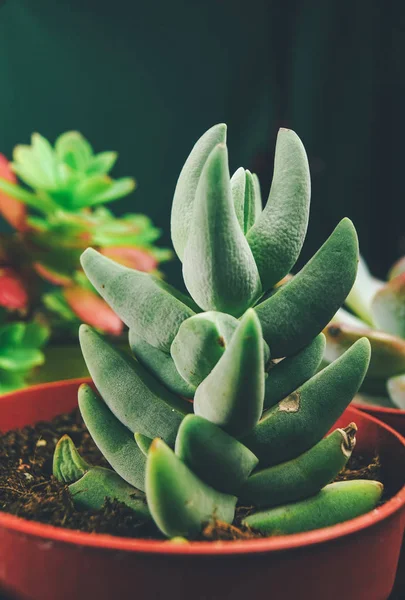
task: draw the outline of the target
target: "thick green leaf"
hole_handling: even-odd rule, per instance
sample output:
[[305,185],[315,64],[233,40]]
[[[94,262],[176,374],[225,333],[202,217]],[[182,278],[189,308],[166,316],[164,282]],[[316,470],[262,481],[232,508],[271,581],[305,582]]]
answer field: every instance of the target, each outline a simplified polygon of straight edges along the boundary
[[116,500],[123,503],[133,510],[140,521],[146,521],[151,519],[150,514],[146,503],[145,496],[121,478],[112,470],[100,467],[94,467],[87,472],[82,478],[69,486],[69,490],[72,496],[76,508],[88,510],[98,510],[102,508],[106,499]]
[[218,144],[209,156],[202,171],[196,193],[194,210],[190,225],[190,233],[183,257],[183,275],[186,286],[190,294],[199,306],[205,310],[215,310],[239,316],[260,296],[261,290],[259,274],[251,251],[238,222],[233,205],[229,175],[227,150],[225,144]]
[[271,288],[287,274],[295,263],[300,253],[306,234],[309,215],[310,193],[310,176],[308,162],[305,150],[301,141],[293,131],[286,129],[280,129],[277,140],[275,156],[274,173],[269,197],[266,206],[255,224],[249,231],[247,238],[258,267],[262,284],[263,290]]
[[245,193],[244,216],[244,231],[246,235],[258,219],[257,211],[258,201],[256,197],[256,192],[257,192],[253,177],[250,171],[246,169],[246,184]]
[[258,207],[260,202],[260,212],[261,210],[261,197],[257,198],[257,193],[260,193],[257,188],[257,184],[249,170],[245,170],[241,166],[234,174],[231,179],[231,189],[235,212],[241,228],[245,235],[250,229],[258,218]]
[[151,275],[124,267],[89,248],[82,254],[81,261],[84,271],[93,285],[124,323],[147,342],[156,348],[168,352],[180,325],[185,319],[195,314],[193,309],[185,303],[190,301],[163,281]]
[[178,428],[183,418],[191,409],[191,404],[175,396],[154,379],[137,361],[132,360],[106,341],[88,326],[82,325],[79,334],[81,347],[86,364],[96,386],[107,405],[117,418],[133,433],[139,432],[152,438],[159,436],[167,441],[169,445],[174,445]]
[[177,370],[174,362],[170,354],[157,349],[145,341],[131,329],[129,332],[129,340],[131,348],[135,356],[146,369],[171,392],[187,398],[193,398],[196,386],[192,386],[183,379]]
[[181,423],[176,440],[175,451],[181,460],[200,478],[215,489],[225,493],[238,495],[238,491],[258,463],[258,459],[249,449],[234,438],[212,423],[196,415],[188,415]]
[[316,495],[311,498],[250,515],[242,523],[267,535],[285,535],[303,532],[330,526],[352,519],[374,509],[380,500],[383,490],[383,486],[380,482],[368,480],[354,480],[337,482],[328,485]]
[[238,495],[241,502],[247,506],[270,507],[293,502],[312,496],[317,493],[337,476],[346,464],[352,453],[355,443],[356,424],[352,423],[344,429],[337,429],[306,452],[294,459],[256,472],[248,479]]
[[263,210],[263,206],[262,199],[260,183],[258,176],[256,174],[252,174],[253,181],[255,194],[254,196],[255,198],[255,203],[256,207],[255,210],[255,222],[258,220]]
[[245,169],[241,166],[233,175],[230,182],[231,188],[232,197],[234,205],[235,213],[242,231],[244,232],[244,210],[245,198],[246,178]]
[[81,415],[92,438],[106,459],[119,476],[139,490],[145,490],[145,468],[146,460],[144,455],[138,446],[131,432],[116,418],[103,401],[88,385],[82,385],[79,389],[78,399]]
[[202,170],[209,155],[215,146],[219,143],[225,143],[226,139],[226,124],[218,124],[209,129],[195,144],[183,167],[177,182],[173,200],[171,218],[171,232],[172,242],[178,256],[182,261],[184,251],[190,231],[190,225],[194,207],[194,203],[197,187]]
[[325,335],[319,334],[309,345],[305,347],[295,355],[284,359],[279,362],[272,367],[265,382],[265,386],[264,409],[269,408],[290,394],[316,373],[321,362],[325,348]]
[[146,493],[149,509],[155,522],[161,531],[168,537],[183,536],[187,538],[195,538],[200,534],[205,524],[216,519],[229,523],[233,521],[237,497],[217,492],[202,481],[186,466],[162,440],[155,439],[149,450],[146,471]]
[[263,418],[251,433],[242,440],[259,458],[261,466],[269,466],[293,459],[306,451],[320,441],[333,425],[351,401],[358,390],[366,374],[370,359],[370,343],[364,337],[355,344],[333,363],[318,373],[285,399],[264,413]]
[[206,379],[197,388],[194,398],[194,412],[219,426],[232,435],[237,437],[247,434],[257,423],[262,413],[264,396],[264,357],[260,323],[253,310],[249,309],[242,319],[223,355]]
[[146,436],[140,433],[135,433],[134,436],[136,442],[139,448],[143,453],[146,457],[148,454],[148,452],[151,445],[153,441],[153,439]]
[[209,311],[191,317],[182,322],[171,346],[171,355],[178,372],[194,389],[207,377],[223,354],[233,335],[239,324],[237,319],[224,313]]
[[255,307],[263,328],[263,336],[269,345],[272,358],[284,357],[298,352],[323,330],[341,305],[352,287],[356,276],[358,257],[358,243],[355,229],[350,219],[343,219],[315,255],[293,279],[278,289],[275,294]]

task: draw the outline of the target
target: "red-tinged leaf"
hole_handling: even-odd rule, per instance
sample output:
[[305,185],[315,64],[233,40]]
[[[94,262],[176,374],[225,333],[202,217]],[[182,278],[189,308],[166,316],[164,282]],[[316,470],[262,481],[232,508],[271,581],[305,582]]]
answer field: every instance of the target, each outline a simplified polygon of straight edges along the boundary
[[391,280],[395,278],[400,275],[405,274],[405,256],[401,258],[391,267],[391,268],[388,275],[388,279]]
[[66,275],[53,270],[45,266],[41,263],[37,262],[33,264],[33,266],[38,275],[47,281],[55,285],[65,286],[72,284],[72,279]]
[[372,309],[373,319],[378,328],[386,332],[400,337],[405,339],[405,273],[399,275],[387,283],[374,297],[372,303]]
[[118,336],[122,333],[123,327],[123,323],[101,297],[89,290],[77,285],[65,288],[64,293],[65,300],[76,315],[84,322],[107,333]]
[[[26,208],[24,204],[8,196],[4,193],[0,191],[0,213],[16,230],[23,231],[26,227]],[[12,183],[16,183],[17,179],[10,167],[10,163],[4,155],[0,154],[0,178],[4,179]]]
[[0,268],[0,306],[2,306],[9,310],[15,310],[24,311],[27,309],[28,301],[28,294],[19,276],[10,268]]
[[327,343],[324,357],[327,362],[333,362],[338,358],[356,342],[363,337],[367,337],[371,344],[372,351],[370,363],[366,378],[376,380],[381,379],[383,380],[405,372],[405,341],[396,336],[390,335],[384,332],[371,329],[366,326],[358,327],[350,323],[337,320],[329,324],[324,330]]
[[157,268],[158,263],[155,257],[150,254],[147,250],[133,247],[108,247],[110,248],[105,248],[100,251],[103,255],[126,267],[146,272],[150,272]]

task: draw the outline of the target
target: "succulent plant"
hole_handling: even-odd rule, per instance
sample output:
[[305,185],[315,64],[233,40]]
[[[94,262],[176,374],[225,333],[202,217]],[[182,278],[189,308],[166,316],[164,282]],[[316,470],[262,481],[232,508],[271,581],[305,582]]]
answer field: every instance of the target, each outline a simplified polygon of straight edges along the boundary
[[0,236],[0,283],[4,291],[2,295],[8,298],[2,304],[11,311],[17,311],[24,315],[40,311],[46,314],[54,329],[62,330],[64,335],[77,328],[78,324],[84,321],[109,334],[116,335],[122,333],[123,323],[100,297],[84,276],[80,266],[80,255],[88,245],[92,245],[105,255],[113,258],[122,264],[144,271],[157,272],[158,263],[171,257],[171,252],[154,246],[160,232],[145,215],[129,214],[117,219],[104,205],[123,197],[134,189],[135,181],[129,177],[114,180],[109,174],[117,159],[117,152],[94,153],[90,144],[80,133],[72,131],[59,135],[53,147],[41,134],[33,134],[30,146],[18,145],[14,151],[12,164],[0,154],[0,213],[16,232]]
[[371,357],[368,339],[360,339],[336,361],[316,374],[326,345],[322,331],[352,288],[357,272],[358,246],[355,229],[348,219],[342,221],[307,265],[294,277],[286,277],[298,257],[306,234],[310,196],[310,177],[306,153],[298,136],[292,130],[280,129],[277,141],[273,181],[267,205],[262,209],[258,178],[242,167],[229,177],[225,124],[210,128],[196,143],[181,172],[174,195],[171,226],[173,245],[183,264],[184,280],[190,296],[184,295],[152,275],[124,267],[90,248],[82,256],[83,269],[93,285],[129,328],[129,339],[134,358],[122,354],[87,325],[80,328],[80,340],[84,358],[100,396],[87,384],[79,389],[79,408],[89,432],[113,470],[85,465],[70,439],[64,436],[57,446],[54,463],[54,476],[68,484],[77,506],[100,507],[106,497],[114,497],[131,506],[142,520],[152,519],[166,537],[195,539],[209,521],[233,523],[237,503],[254,508],[242,523],[264,533],[289,533],[337,523],[372,509],[381,497],[382,484],[372,481],[333,482],[352,454],[357,427],[352,423],[327,435],[362,383]]
[[3,320],[5,315],[0,313],[0,394],[10,392],[25,386],[27,377],[32,369],[40,365],[44,362],[44,356],[41,350],[47,339],[49,334],[48,328],[37,321],[8,323]]
[[[326,361],[333,361],[361,337],[366,336],[371,343],[372,355],[369,369],[363,387],[367,394],[367,401],[405,409],[405,258],[401,258],[390,270],[387,282],[381,281],[372,276],[364,259],[360,259],[358,273],[353,287],[346,300],[346,304],[350,311],[340,308],[324,331],[327,341],[325,356]],[[388,399],[381,396],[388,393]]]

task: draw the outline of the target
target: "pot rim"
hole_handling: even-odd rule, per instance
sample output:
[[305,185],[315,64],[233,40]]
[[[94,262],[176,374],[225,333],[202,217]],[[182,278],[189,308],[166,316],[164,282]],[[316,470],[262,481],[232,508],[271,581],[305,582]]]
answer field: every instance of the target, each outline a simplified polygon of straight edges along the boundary
[[[0,511],[0,528],[8,529],[16,533],[38,538],[39,543],[56,542],[77,545],[96,549],[115,550],[145,554],[196,556],[222,556],[276,552],[310,546],[335,540],[355,533],[385,520],[405,506],[405,484],[398,493],[384,504],[370,512],[351,520],[328,527],[302,533],[249,540],[227,541],[193,541],[182,544],[175,544],[167,540],[162,541],[128,538],[104,534],[97,534],[66,529],[25,519]],[[1,396],[0,404],[14,396],[26,395],[50,388],[60,388],[72,386],[91,381],[88,377],[76,379],[40,384]],[[399,443],[405,447],[405,438],[392,428],[373,416],[360,410],[351,404],[347,409],[352,413],[373,422],[396,438]],[[397,409],[381,408],[379,410],[396,412]]]
[[373,413],[377,413],[386,415],[399,416],[405,417],[405,410],[397,408],[390,407],[386,407],[375,405],[370,405],[355,401],[354,401],[352,405],[356,409],[360,410],[368,414]]

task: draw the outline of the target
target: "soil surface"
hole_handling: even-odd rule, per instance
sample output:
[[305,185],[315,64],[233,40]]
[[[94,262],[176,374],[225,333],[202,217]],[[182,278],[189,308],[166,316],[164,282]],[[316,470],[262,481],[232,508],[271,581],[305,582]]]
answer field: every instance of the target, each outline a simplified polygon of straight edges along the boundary
[[[162,539],[162,535],[154,525],[139,523],[131,509],[116,501],[106,500],[102,509],[81,511],[75,509],[67,486],[57,481],[52,474],[53,453],[57,442],[63,434],[69,434],[84,459],[93,465],[108,466],[89,434],[77,408],[73,413],[61,415],[50,422],[40,422],[33,426],[0,434],[0,510],[28,519],[57,526],[86,532],[103,533],[126,537]],[[233,525],[217,522],[207,525],[202,533],[202,540],[226,540],[247,539],[261,536],[251,530],[240,526],[241,520],[253,509],[249,507],[238,507]],[[337,479],[355,479],[360,478],[381,480],[381,472],[378,456],[370,463],[357,455],[351,458],[347,466]]]

